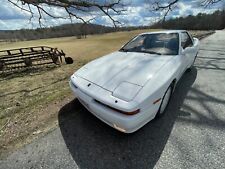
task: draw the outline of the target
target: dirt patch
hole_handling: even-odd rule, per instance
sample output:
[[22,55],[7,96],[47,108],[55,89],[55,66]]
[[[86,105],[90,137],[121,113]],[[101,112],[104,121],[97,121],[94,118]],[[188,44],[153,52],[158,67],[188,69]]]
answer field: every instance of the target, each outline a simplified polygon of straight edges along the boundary
[[48,105],[44,105],[38,110],[34,112],[27,112],[23,114],[20,117],[16,116],[12,116],[2,128],[1,130],[0,137],[1,137],[0,142],[0,150],[1,148],[0,154],[0,158],[6,157],[8,153],[9,152],[15,149],[17,149],[24,145],[29,143],[33,140],[39,137],[44,135],[58,126],[58,113],[61,107],[72,100],[75,97],[71,94],[64,96],[60,99],[59,100],[50,102]]

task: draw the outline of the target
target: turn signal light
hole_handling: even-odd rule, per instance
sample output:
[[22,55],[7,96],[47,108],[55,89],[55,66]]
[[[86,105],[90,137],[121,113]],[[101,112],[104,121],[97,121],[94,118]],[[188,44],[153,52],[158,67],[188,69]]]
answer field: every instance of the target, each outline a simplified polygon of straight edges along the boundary
[[134,111],[130,112],[126,112],[112,107],[103,103],[102,103],[97,100],[95,100],[96,102],[109,108],[117,112],[127,115],[134,115],[140,112],[140,109],[138,109]]
[[121,110],[119,110],[110,106],[106,105],[107,107],[116,111],[123,114],[128,115],[134,115],[140,112],[140,109],[138,109],[134,111],[130,112],[126,112]]
[[161,99],[162,98],[160,98],[156,100],[152,103],[154,104],[158,103]]

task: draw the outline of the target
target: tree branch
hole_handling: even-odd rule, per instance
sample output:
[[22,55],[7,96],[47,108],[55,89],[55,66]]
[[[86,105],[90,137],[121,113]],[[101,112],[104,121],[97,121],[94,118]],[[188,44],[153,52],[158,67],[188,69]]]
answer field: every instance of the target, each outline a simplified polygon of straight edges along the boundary
[[204,0],[200,3],[205,7],[209,7],[208,6],[219,2],[223,0]]
[[[95,11],[93,10],[99,11],[105,16],[107,16],[112,22],[115,27],[119,24],[121,23],[112,17],[112,15],[119,15],[123,10],[121,8],[122,5],[121,0],[107,0],[103,3],[87,0],[72,0],[74,1],[68,0],[17,0],[23,3],[20,4],[22,5],[18,5],[18,1],[17,3],[12,0],[7,0],[11,3],[22,10],[24,10],[28,12],[31,12],[33,18],[34,14],[34,13],[29,6],[33,6],[37,9],[39,17],[39,25],[42,18],[43,18],[43,14],[50,16],[52,18],[61,18],[66,19],[70,18],[72,21],[72,17],[74,17],[79,20],[85,23],[87,22],[84,18],[79,12],[88,13],[90,16],[92,10],[93,13]],[[45,7],[47,6],[51,6],[60,8],[65,10],[68,15],[68,17],[56,16],[52,15],[50,11],[48,12]],[[28,11],[25,7],[25,5],[28,5],[29,9]]]
[[[108,17],[112,22],[115,27],[119,24],[122,24],[112,16],[116,15],[120,15],[124,10],[123,7],[122,0],[105,0],[104,2],[92,0],[9,0],[7,1],[22,10],[30,13],[31,15],[30,21],[34,16],[34,9],[29,6],[33,6],[37,9],[39,17],[39,24],[41,24],[41,21],[44,15],[46,15],[52,18],[63,19],[67,19],[69,18],[72,22],[72,17],[77,18],[75,19],[79,20],[84,23],[87,23],[83,14],[87,14],[85,16],[91,15],[92,17],[94,12],[99,12],[104,16]],[[151,6],[152,11],[159,11],[163,12],[163,21],[165,21],[166,17],[169,13],[171,11],[175,8],[177,3],[182,1],[180,0],[168,0],[170,1],[166,2],[163,0],[145,0],[148,1]],[[62,16],[55,16],[45,8],[49,7],[49,6],[63,9],[67,13],[68,17]],[[198,2],[196,0],[196,4],[197,3],[200,2],[201,6],[207,7],[208,6],[219,2],[224,0],[198,0]],[[21,1],[21,4],[17,3]],[[94,16],[91,20],[95,18]]]
[[[153,6],[153,10],[151,11],[160,11],[164,12],[162,22],[164,22],[166,18],[166,16],[170,13],[168,12],[172,11],[178,2],[181,2],[181,0],[170,0],[167,4],[166,2],[166,5],[164,1],[157,0],[154,2],[150,1],[150,4],[151,2]],[[209,7],[207,6],[212,5],[221,1],[224,1],[222,0],[199,0],[200,4],[200,6]]]

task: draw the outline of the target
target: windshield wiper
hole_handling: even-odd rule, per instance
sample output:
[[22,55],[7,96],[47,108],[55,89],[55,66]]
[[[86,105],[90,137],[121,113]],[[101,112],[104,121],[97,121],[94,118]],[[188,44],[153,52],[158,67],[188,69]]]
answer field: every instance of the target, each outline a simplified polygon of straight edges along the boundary
[[144,53],[153,54],[162,55],[162,54],[157,52],[151,51],[146,51],[142,50],[144,51],[134,51],[137,52]]
[[161,55],[163,55],[161,53],[153,51],[146,51],[146,53],[154,54]]
[[121,48],[119,51],[124,52],[128,52],[128,49]]

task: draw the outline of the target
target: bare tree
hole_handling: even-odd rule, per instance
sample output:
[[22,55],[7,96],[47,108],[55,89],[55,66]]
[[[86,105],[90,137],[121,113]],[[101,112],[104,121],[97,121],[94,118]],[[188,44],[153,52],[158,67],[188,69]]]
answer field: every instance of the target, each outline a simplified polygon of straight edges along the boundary
[[[121,2],[124,0],[106,0],[102,1],[98,0],[8,0],[10,3],[25,11],[30,13],[32,19],[34,16],[34,6],[37,10],[39,15],[39,24],[41,24],[41,20],[44,14],[53,18],[68,18],[72,19],[72,17],[74,17],[79,20],[80,20],[85,23],[89,22],[96,17],[93,16],[91,19],[87,20],[84,19],[84,15],[81,15],[81,13],[86,14],[92,15],[93,12],[99,12],[110,19],[116,28],[116,26],[121,23],[112,16],[116,15],[120,15],[124,10],[123,6],[127,6]],[[175,8],[178,2],[183,1],[181,0],[168,0],[166,3],[165,0],[146,0],[151,6],[152,9],[155,13],[155,11],[159,11],[163,13],[163,21],[165,21],[165,18],[168,14],[171,11]],[[62,16],[54,16],[52,12],[45,8],[50,6],[60,8],[65,10],[65,11],[68,15],[68,17]],[[205,7],[225,0],[199,0],[195,2]]]
[[[93,0],[9,0],[7,1],[24,11],[29,12],[31,15],[31,20],[34,16],[34,7],[37,9],[39,17],[39,23],[41,26],[41,19],[43,19],[43,15],[46,15],[52,17],[50,18],[55,18],[59,19],[62,18],[64,19],[69,18],[72,20],[73,17],[85,23],[90,22],[94,17],[88,20],[85,20],[83,15],[80,13],[92,15],[91,13],[96,12],[100,12],[111,20],[115,27],[120,23],[119,21],[114,19],[112,15],[118,15],[125,10],[123,10],[123,5],[120,0],[106,0],[102,2]],[[53,15],[50,10],[45,9],[48,7],[55,7],[60,8],[65,10],[65,11],[68,15],[67,17],[63,16],[57,16]]]
[[[162,21],[164,22],[166,17],[170,11],[171,11],[176,7],[178,2],[182,2],[182,0],[170,0],[167,2],[159,0],[152,1],[152,0],[149,1],[147,0],[152,6],[152,10],[155,11],[159,11],[163,12],[163,17]],[[225,0],[199,0],[195,2],[201,5],[199,6],[206,7],[207,7],[211,5],[219,2],[223,1]]]

